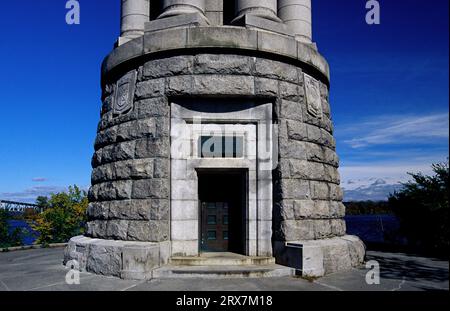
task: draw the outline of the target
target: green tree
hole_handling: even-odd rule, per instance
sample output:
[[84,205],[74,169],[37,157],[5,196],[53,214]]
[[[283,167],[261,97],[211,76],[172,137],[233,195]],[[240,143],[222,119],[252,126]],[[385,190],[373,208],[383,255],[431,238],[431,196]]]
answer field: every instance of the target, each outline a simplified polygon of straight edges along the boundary
[[36,206],[37,204],[40,208],[44,210],[45,209],[49,207],[48,197],[44,196],[38,196],[36,199]]
[[420,173],[409,173],[413,180],[405,184],[402,190],[395,193],[389,197],[389,204],[394,212],[399,218],[402,232],[407,238],[411,245],[427,251],[436,251],[447,254],[449,250],[449,226],[448,219],[449,203],[448,199],[449,183],[449,165],[448,161],[444,163],[433,164],[432,167],[434,173],[431,177]]
[[86,220],[86,211],[88,203],[86,192],[81,190],[77,186],[69,187],[68,192],[63,192],[51,195],[47,202],[42,197],[38,203],[46,202],[46,209],[35,218],[31,223],[33,229],[39,233],[37,242],[42,244],[66,242],[73,236],[83,234]]

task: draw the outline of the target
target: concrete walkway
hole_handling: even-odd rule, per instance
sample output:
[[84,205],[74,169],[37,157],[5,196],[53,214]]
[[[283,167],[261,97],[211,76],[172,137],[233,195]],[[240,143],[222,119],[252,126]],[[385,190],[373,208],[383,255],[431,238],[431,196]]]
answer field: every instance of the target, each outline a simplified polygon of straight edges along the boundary
[[285,290],[294,291],[340,291],[344,290],[383,291],[434,290],[449,290],[449,265],[448,261],[413,256],[402,254],[375,252],[368,252],[367,260],[375,260],[379,262],[381,271],[380,285],[368,285],[365,280],[368,270],[363,267],[344,272],[336,273],[311,282],[300,278],[292,277],[249,279],[222,279],[218,280],[204,279],[195,280],[191,279],[171,279],[144,281],[128,281],[110,277],[99,276],[88,273],[80,273],[80,285],[66,285],[65,278],[68,271],[62,264],[63,249],[35,249],[3,253],[0,253],[0,291],[100,291],[112,290],[117,291],[199,291],[203,290],[216,291],[239,291],[243,290],[252,291],[281,291]]

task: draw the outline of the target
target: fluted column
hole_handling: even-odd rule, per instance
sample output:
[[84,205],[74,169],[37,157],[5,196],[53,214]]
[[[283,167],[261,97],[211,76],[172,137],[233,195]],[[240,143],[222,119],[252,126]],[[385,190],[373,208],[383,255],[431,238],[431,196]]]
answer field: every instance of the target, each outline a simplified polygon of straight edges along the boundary
[[312,23],[311,4],[311,0],[278,0],[278,15],[283,21],[293,32],[297,40],[303,42],[308,43],[312,43]]
[[138,37],[144,34],[145,23],[149,21],[150,17],[150,0],[121,0],[121,37],[124,38],[130,39]]
[[193,13],[201,13],[203,16],[205,12],[205,0],[163,0],[163,13],[157,18],[163,18],[178,15]]
[[236,8],[237,12],[237,18],[234,20],[238,20],[245,15],[249,14],[269,19],[278,22],[282,22],[277,16],[277,0],[237,0],[237,4]]

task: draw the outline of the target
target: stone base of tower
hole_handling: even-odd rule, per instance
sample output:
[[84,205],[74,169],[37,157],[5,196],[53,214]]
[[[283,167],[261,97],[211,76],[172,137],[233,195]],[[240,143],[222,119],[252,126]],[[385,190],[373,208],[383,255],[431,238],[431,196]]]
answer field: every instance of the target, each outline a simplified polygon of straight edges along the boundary
[[64,254],[64,264],[78,270],[83,271],[91,272],[96,274],[119,277],[123,279],[151,279],[153,270],[168,263],[170,255],[170,242],[161,242],[157,243],[147,242],[139,242],[97,239],[81,236],[77,236],[70,240]]
[[[153,278],[153,271],[170,263],[170,256],[171,241],[157,243],[149,242],[138,242],[98,239],[78,235],[70,240],[64,254],[64,264],[78,270],[102,275],[119,277],[123,279],[145,280]],[[282,242],[274,241],[274,251],[277,264],[293,268],[302,276],[311,277],[319,277],[339,271],[344,271],[363,264],[365,255],[365,244],[356,236],[346,235],[346,236],[317,240]]]
[[346,270],[363,264],[365,255],[365,245],[357,236],[345,235],[346,236],[317,240],[313,240],[282,242],[278,241],[274,242],[274,251],[277,263],[283,265],[295,268],[298,274],[308,277],[320,277],[332,273]]

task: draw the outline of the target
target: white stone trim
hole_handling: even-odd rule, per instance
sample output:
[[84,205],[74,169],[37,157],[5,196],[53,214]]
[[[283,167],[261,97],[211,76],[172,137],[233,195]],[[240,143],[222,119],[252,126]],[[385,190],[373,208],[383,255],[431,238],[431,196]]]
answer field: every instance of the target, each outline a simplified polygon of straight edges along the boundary
[[[240,168],[248,171],[248,186],[246,220],[246,256],[272,256],[272,247],[271,243],[272,233],[272,162],[270,157],[268,161],[259,150],[267,145],[271,146],[268,150],[273,151],[272,130],[270,126],[270,135],[261,135],[262,130],[266,130],[265,124],[272,123],[272,103],[257,105],[247,103],[232,111],[202,112],[196,104],[186,105],[171,102],[171,111],[171,227],[172,255],[193,256],[199,255],[199,229],[198,182],[197,170],[206,169]],[[210,132],[223,134],[225,129],[230,130],[244,137],[244,158],[201,158],[198,153],[198,137]],[[197,223],[197,230],[193,227]],[[225,105],[218,102],[217,105]],[[187,207],[189,210],[181,210]]]

